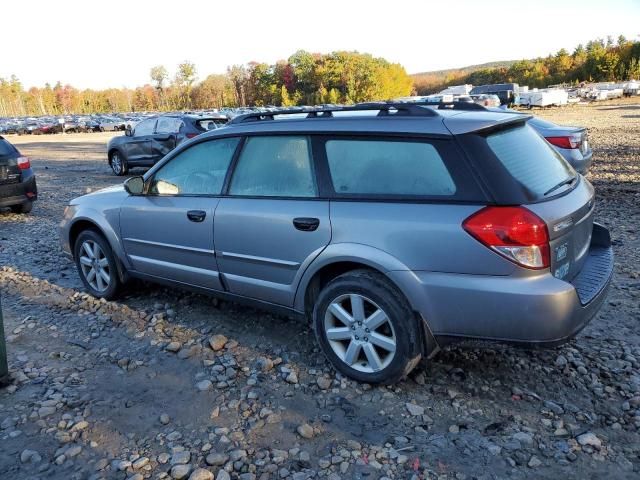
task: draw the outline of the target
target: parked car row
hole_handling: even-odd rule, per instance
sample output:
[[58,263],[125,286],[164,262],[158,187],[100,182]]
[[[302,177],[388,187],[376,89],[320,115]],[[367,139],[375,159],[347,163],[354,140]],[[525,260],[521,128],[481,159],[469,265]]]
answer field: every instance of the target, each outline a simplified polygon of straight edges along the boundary
[[0,134],[34,135],[64,133],[71,133],[109,131],[124,131],[127,125],[133,126],[144,118],[139,116],[74,115],[68,115],[59,117],[52,116],[20,118],[0,118]]

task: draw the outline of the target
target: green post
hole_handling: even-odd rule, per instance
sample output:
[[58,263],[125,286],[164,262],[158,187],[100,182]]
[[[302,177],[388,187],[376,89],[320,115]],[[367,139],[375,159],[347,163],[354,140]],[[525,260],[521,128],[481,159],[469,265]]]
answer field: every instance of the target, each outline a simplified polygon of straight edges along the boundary
[[0,387],[4,386],[9,384],[9,378],[8,365],[6,343],[4,331],[4,327],[2,311],[1,298],[0,294]]

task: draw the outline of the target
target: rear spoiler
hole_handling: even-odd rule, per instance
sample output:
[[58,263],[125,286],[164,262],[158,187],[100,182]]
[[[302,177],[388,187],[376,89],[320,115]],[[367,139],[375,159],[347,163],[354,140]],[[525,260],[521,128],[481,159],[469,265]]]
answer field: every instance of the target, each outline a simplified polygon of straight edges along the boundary
[[448,117],[443,120],[445,127],[454,135],[460,135],[468,133],[486,133],[524,124],[533,117],[532,115],[506,112],[504,113],[498,113],[488,116],[486,112],[470,112],[458,115],[454,117],[456,121],[449,121]]

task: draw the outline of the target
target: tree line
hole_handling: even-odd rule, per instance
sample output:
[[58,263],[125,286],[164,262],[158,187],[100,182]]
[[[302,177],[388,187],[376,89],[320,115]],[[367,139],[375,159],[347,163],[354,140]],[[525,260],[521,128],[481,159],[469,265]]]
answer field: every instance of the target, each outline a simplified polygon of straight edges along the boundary
[[327,54],[315,54],[300,50],[288,58],[273,65],[255,62],[230,66],[224,74],[212,74],[198,82],[197,69],[193,63],[186,61],[178,65],[175,74],[172,78],[164,65],[154,66],[150,71],[150,83],[134,89],[127,88],[99,90],[86,89],[82,90],[58,82],[53,87],[48,83],[42,88],[35,87],[25,90],[17,77],[0,78],[0,116],[49,115],[144,111],[166,111],[246,106],[250,105],[261,106],[271,105],[282,106],[329,103],[351,103],[386,99],[410,94],[413,88],[413,81],[402,66],[368,54],[340,51]]
[[17,77],[0,78],[0,116],[48,115],[146,111],[165,111],[246,106],[284,106],[335,103],[350,103],[390,99],[415,93],[422,94],[432,93],[454,84],[470,83],[475,85],[512,82],[533,87],[543,87],[553,84],[575,84],[585,81],[602,81],[640,78],[640,42],[627,40],[623,35],[615,41],[611,38],[594,40],[575,48],[572,54],[563,49],[547,57],[513,62],[510,66],[484,68],[473,71],[455,70],[443,73],[431,73],[409,76],[402,66],[371,55],[345,51],[322,54],[297,51],[287,59],[271,64],[254,62],[230,66],[224,74],[209,75],[199,81],[196,65],[188,61],[179,64],[171,77],[166,67],[161,65],[150,68],[150,83],[136,88],[112,88],[103,90],[81,89],[59,83],[25,89]]
[[472,72],[452,70],[443,75],[425,73],[413,75],[416,92],[421,95],[437,92],[451,85],[464,84],[479,85],[497,83],[514,83],[538,88],[559,84],[578,84],[582,82],[594,82],[636,79],[640,79],[640,41],[630,41],[621,34],[616,41],[611,37],[590,41],[585,45],[579,44],[571,54],[565,49],[560,49],[553,55],[538,59],[516,61],[507,67],[482,68]]

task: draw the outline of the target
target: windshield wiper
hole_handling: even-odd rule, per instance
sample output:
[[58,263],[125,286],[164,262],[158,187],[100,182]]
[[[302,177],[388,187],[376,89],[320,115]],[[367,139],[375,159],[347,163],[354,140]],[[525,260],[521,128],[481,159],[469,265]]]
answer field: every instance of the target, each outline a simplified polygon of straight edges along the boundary
[[546,196],[561,187],[565,185],[573,183],[574,180],[576,180],[577,176],[576,174],[575,176],[567,178],[554,186],[544,193],[543,196]]

